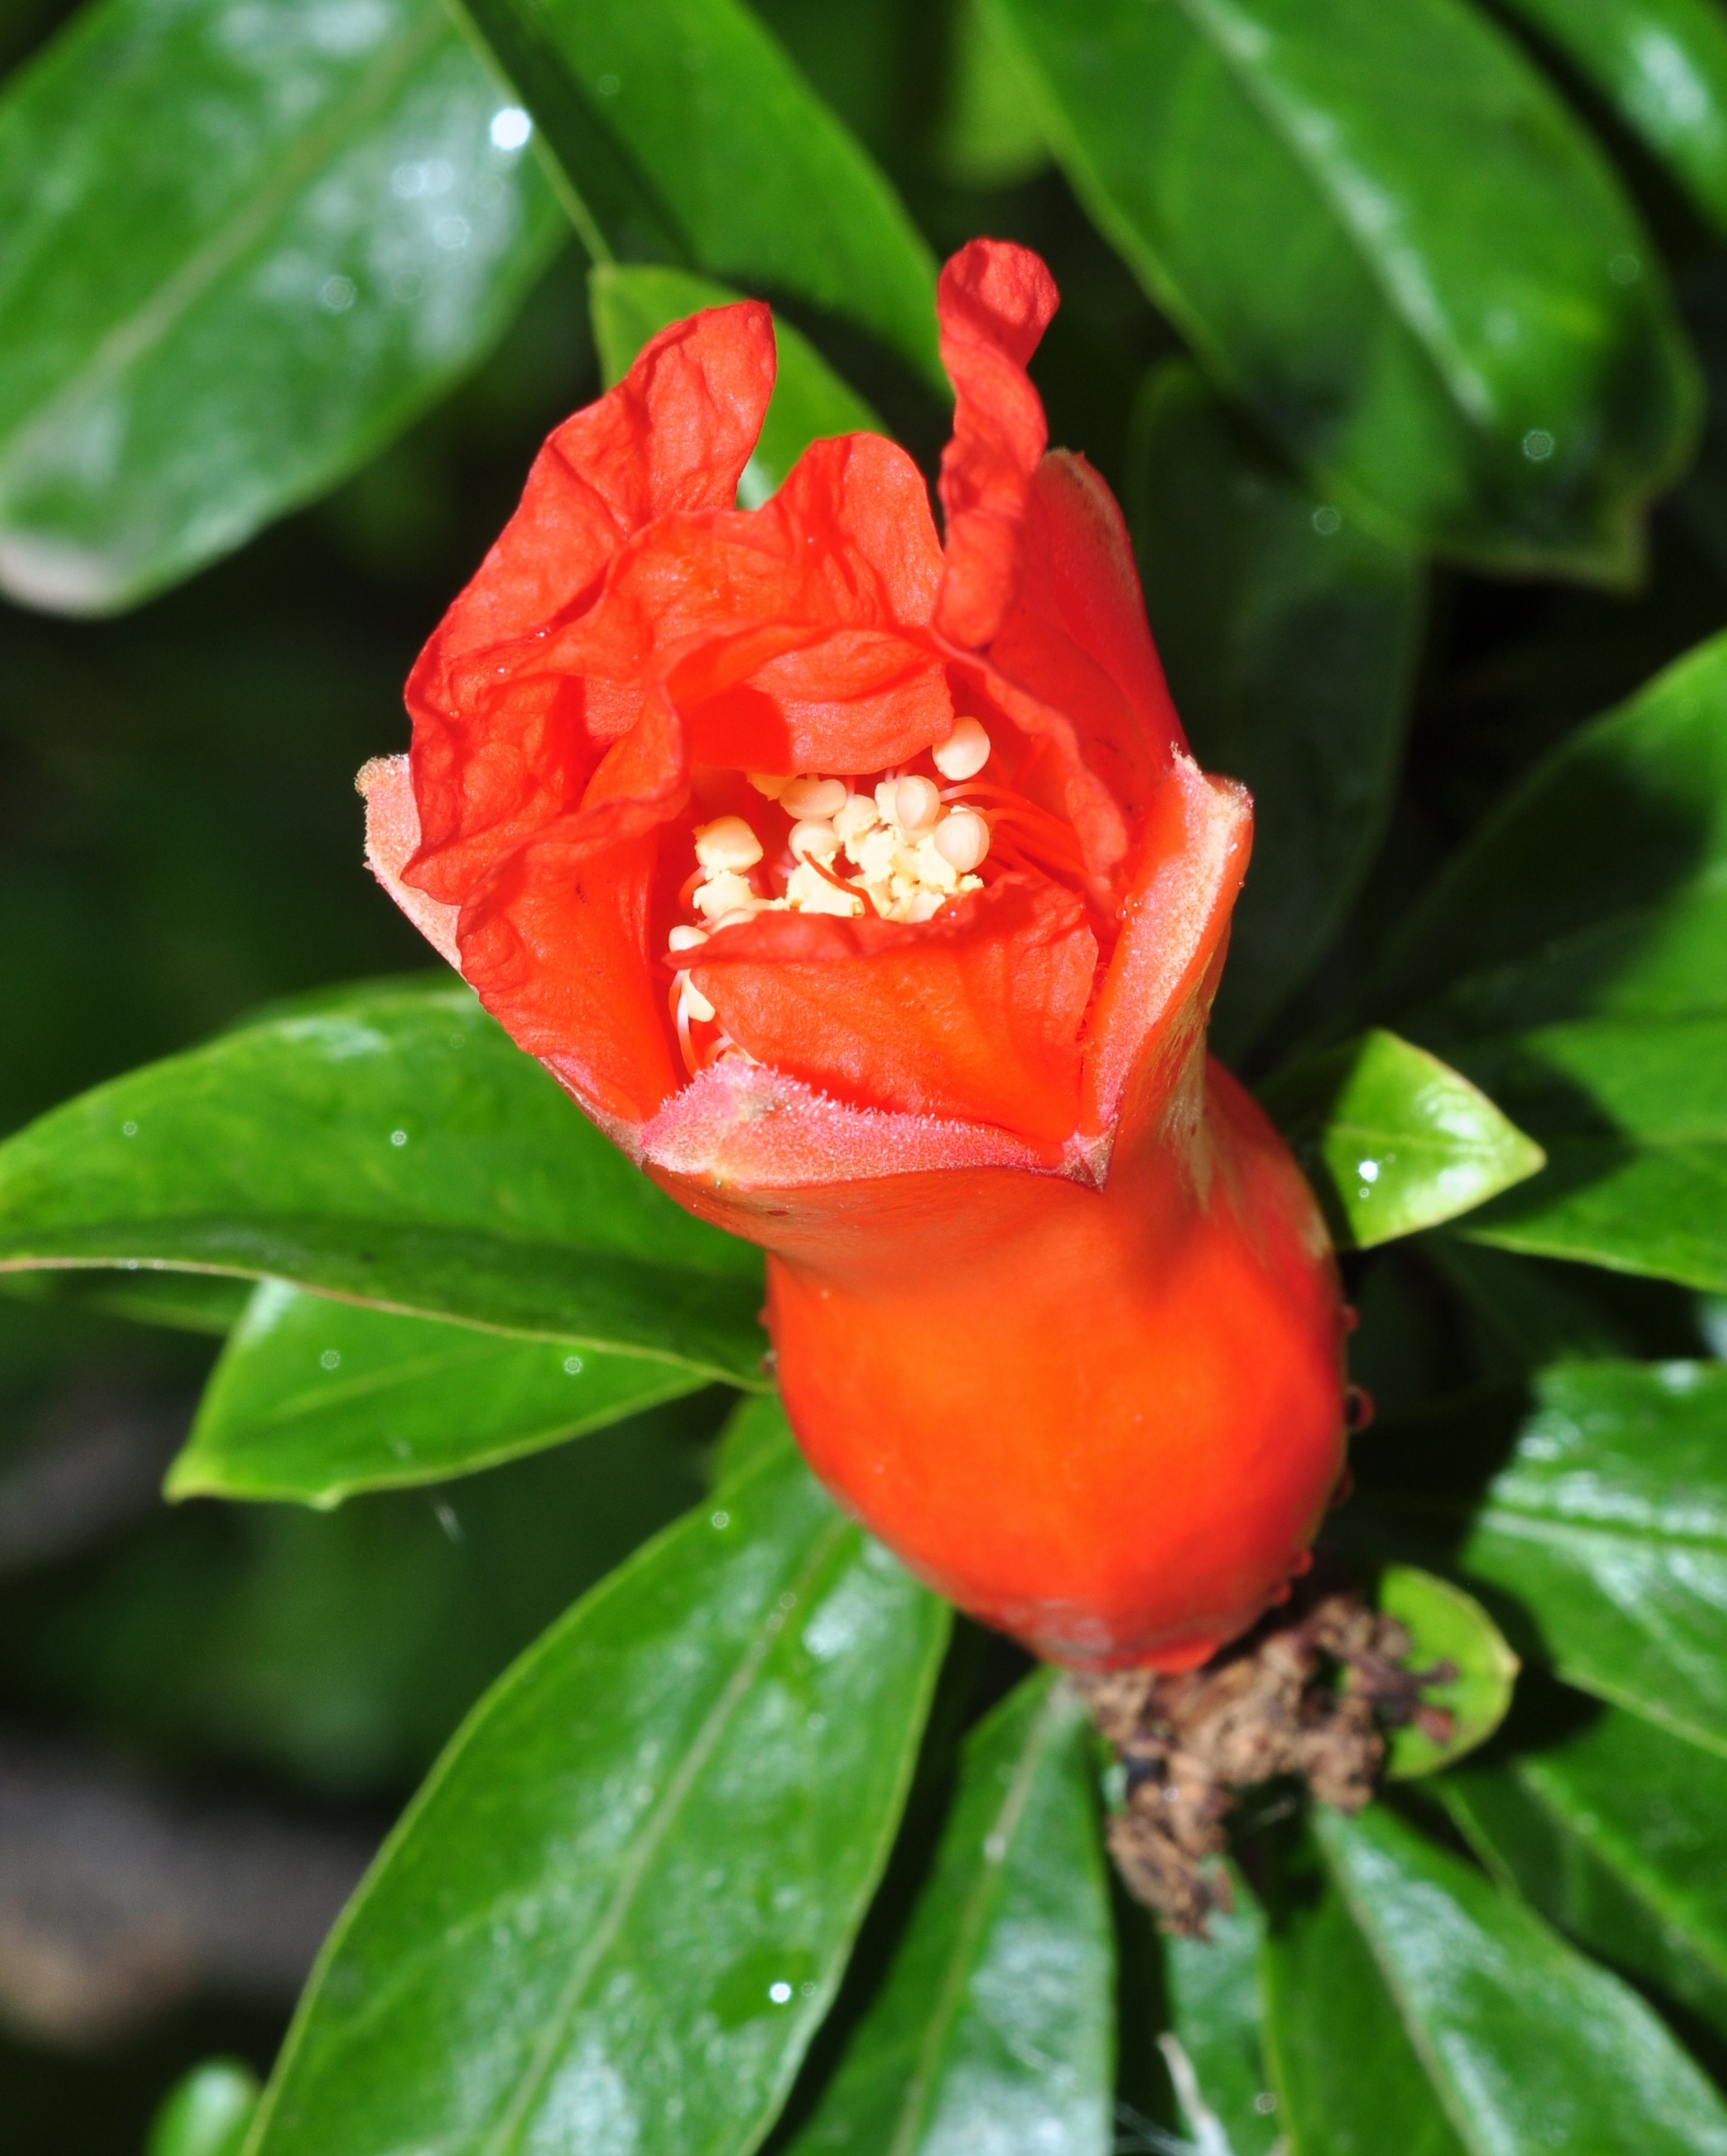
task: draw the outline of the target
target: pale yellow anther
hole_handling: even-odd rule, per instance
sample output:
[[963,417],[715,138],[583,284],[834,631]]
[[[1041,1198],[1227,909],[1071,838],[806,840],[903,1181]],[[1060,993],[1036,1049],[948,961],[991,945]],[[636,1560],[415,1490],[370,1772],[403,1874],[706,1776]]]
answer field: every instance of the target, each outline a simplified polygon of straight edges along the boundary
[[843,779],[824,779],[818,774],[806,774],[794,779],[786,785],[779,797],[782,808],[795,819],[827,819],[835,815],[846,802],[848,790]]
[[788,787],[796,782],[791,777],[760,773],[748,773],[745,775],[752,788],[771,800],[778,800]]
[[939,832],[925,836],[919,844],[908,867],[910,872],[908,879],[914,889],[932,888],[945,896],[952,894],[958,888],[961,874],[939,849]]
[[694,905],[712,924],[722,916],[739,909],[752,910],[757,897],[743,876],[729,871],[721,871],[698,887],[694,893]]
[[838,888],[806,860],[794,868],[788,879],[786,890],[787,910],[840,917],[855,917],[865,911],[863,897]]
[[825,818],[806,817],[793,825],[787,842],[793,855],[802,859],[810,854],[828,860],[837,851],[840,841],[834,824]]
[[934,747],[930,754],[938,772],[951,782],[960,782],[976,776],[988,761],[993,747],[987,730],[978,720],[970,716],[959,717],[948,739]]
[[690,1020],[702,1022],[713,1021],[716,1014],[714,1007],[684,974],[679,976],[681,1002],[684,1013]]
[[763,859],[763,845],[749,824],[741,817],[727,816],[697,828],[695,834],[695,851],[699,863],[712,874],[725,871],[739,871],[754,866]]
[[950,812],[937,827],[932,838],[934,848],[957,872],[963,875],[975,870],[987,856],[990,846],[990,826],[984,817],[973,809],[960,808]]
[[943,895],[937,890],[925,889],[916,893],[905,905],[902,917],[913,923],[921,923],[933,918],[941,909],[944,902]]
[[833,816],[831,821],[840,842],[848,847],[880,821],[880,811],[872,797],[865,794],[852,794]]
[[894,818],[907,836],[919,836],[934,827],[942,814],[943,806],[939,791],[933,782],[920,776],[908,776],[896,782],[892,803]]
[[669,950],[673,953],[679,953],[700,947],[708,941],[708,932],[692,924],[682,923],[672,926],[668,938]]

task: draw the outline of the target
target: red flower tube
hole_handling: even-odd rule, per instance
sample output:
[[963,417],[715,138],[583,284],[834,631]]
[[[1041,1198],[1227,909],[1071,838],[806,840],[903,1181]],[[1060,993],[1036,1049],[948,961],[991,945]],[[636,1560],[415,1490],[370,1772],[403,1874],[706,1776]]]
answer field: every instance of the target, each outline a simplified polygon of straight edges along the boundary
[[511,1034],[680,1204],[767,1249],[769,1324],[792,1426],[827,1487],[934,1587],[1049,1657],[1078,1666],[1191,1666],[1252,1623],[1296,1572],[1342,1467],[1342,1302],[1323,1221],[1289,1154],[1251,1099],[1205,1056],[1204,1029],[1251,842],[1249,798],[1193,764],[1154,654],[1120,510],[1083,458],[1045,449],[1044,418],[1024,367],[1057,304],[1047,269],[1022,248],[980,240],[946,265],[937,303],[957,413],[941,477],[945,548],[911,459],[869,434],[817,442],[760,509],[733,506],[775,379],[771,317],[755,302],[707,311],[660,334],[617,386],[550,437],[513,519],[432,638],[409,681],[413,748],[362,773],[375,871]]

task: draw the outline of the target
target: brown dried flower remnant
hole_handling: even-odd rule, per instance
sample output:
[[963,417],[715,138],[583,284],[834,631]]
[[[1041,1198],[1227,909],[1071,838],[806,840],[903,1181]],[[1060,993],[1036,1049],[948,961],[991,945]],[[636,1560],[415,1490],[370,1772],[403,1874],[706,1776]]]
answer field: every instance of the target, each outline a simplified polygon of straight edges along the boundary
[[1110,1850],[1128,1887],[1176,1933],[1203,1937],[1209,1912],[1228,1906],[1227,1876],[1209,1861],[1227,1847],[1223,1824],[1240,1791],[1278,1775],[1298,1774],[1319,1800],[1346,1811],[1359,1810],[1373,1795],[1385,1756],[1383,1727],[1412,1721],[1439,1743],[1450,1736],[1450,1714],[1420,1701],[1421,1688],[1457,1674],[1448,1664],[1418,1673],[1404,1666],[1413,1643],[1399,1621],[1366,1607],[1358,1589],[1326,1591],[1295,1615],[1283,1612],[1195,1671],[1165,1677],[1143,1669],[1072,1678],[1127,1772],[1126,1805],[1107,1822]]

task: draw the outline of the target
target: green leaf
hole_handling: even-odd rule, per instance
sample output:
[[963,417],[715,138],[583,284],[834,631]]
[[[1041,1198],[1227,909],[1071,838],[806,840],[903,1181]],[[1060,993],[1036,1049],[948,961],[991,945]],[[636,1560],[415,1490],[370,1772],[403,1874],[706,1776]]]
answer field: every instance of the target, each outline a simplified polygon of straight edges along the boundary
[[917,2156],[979,2143],[1005,2156],[1058,2150],[1066,2156],[1105,2156],[1111,2145],[1113,1939],[1093,1784],[1090,1719],[1076,1697],[1048,1671],[1028,1679],[967,1740],[958,1789],[934,1865],[891,1966],[810,2120],[788,2144],[787,2156],[869,2148]]
[[1049,163],[1049,153],[1038,120],[1035,98],[1011,41],[1002,35],[979,0],[960,0],[952,16],[950,78],[934,146],[934,160],[943,178],[961,187],[988,189],[1017,185],[1033,177]]
[[1717,229],[1727,229],[1727,23],[1712,0],[1509,0],[1509,4],[1547,38],[1612,104],[1620,118],[1667,166]]
[[0,1146],[0,1267],[133,1264],[272,1277],[385,1308],[657,1357],[686,1372],[759,1385],[759,1262],[754,1250],[686,1216],[598,1134],[541,1068],[514,1046],[460,984],[436,976],[426,985],[340,994],[327,1015],[306,1012],[252,1026],[114,1082],[60,1108]]
[[[1449,2123],[1413,2038],[1367,1941],[1307,1836],[1280,1868],[1281,1907],[1263,1949],[1264,2040],[1278,2093],[1278,2125],[1301,2156],[1361,2156],[1395,2150],[1399,2156],[1477,2156]],[[1523,2156],[1517,2143],[1509,2143],[1493,2156]]]
[[1422,1688],[1423,1702],[1448,1711],[1454,1719],[1451,1735],[1442,1742],[1428,1736],[1413,1723],[1392,1730],[1388,1740],[1386,1773],[1393,1780],[1413,1779],[1449,1765],[1484,1742],[1499,1727],[1510,1707],[1520,1663],[1480,1604],[1457,1586],[1421,1568],[1395,1564],[1386,1568],[1378,1582],[1377,1607],[1398,1620],[1412,1636],[1411,1666],[1420,1669],[1448,1662],[1456,1667],[1456,1677]]
[[1457,1050],[1457,1060],[1545,1148],[1546,1166],[1541,1174],[1469,1222],[1459,1233],[1501,1248],[1537,1256],[1577,1259],[1706,1290],[1727,1290],[1727,1016],[1696,1020],[1599,1021],[1547,1027]]
[[144,2156],[237,2156],[257,2107],[260,2083],[251,2068],[240,2061],[218,2057],[194,2067],[174,2085],[155,2116]]
[[786,1440],[614,1574],[522,1658],[475,1711],[401,1824],[325,1951],[266,2098],[252,2156],[381,2156],[384,2151],[434,2147],[452,2156],[509,2147],[633,2144],[666,2156],[750,2150],[783,2102],[801,2055],[830,2003],[904,1799],[948,1624],[948,1611],[829,1505]]
[[347,12],[301,0],[248,9],[226,0],[108,0],[83,12],[0,99],[0,588],[30,605],[75,614],[111,612],[182,578],[358,467],[485,354],[564,231],[549,186],[501,113],[517,110],[432,0],[386,0]]
[[1509,38],[1460,0],[1167,0],[993,1],[1037,83],[1044,131],[1093,217],[1215,374],[1323,483],[1338,507],[1405,539],[1498,570],[1538,569],[1624,582],[1638,564],[1640,506],[1679,470],[1700,417],[1697,369],[1676,323],[1656,254],[1600,152]]
[[[1313,1825],[1330,1872],[1460,2143],[1475,2156],[1515,2156],[1555,2149],[1640,2152],[1638,2156],[1706,2156],[1727,2150],[1727,2107],[1647,2006],[1616,1978],[1578,1955],[1525,1908],[1453,1855],[1424,1839],[1387,1807],[1379,1804],[1353,1818],[1320,1809]],[[1350,2046],[1355,2034],[1338,1999],[1326,2003],[1333,2047]],[[1360,2145],[1409,2147],[1402,2135]]]
[[[1376,1515],[1420,1534],[1454,1536],[1454,1568],[1483,1588],[1519,1649],[1548,1661],[1566,1681],[1727,1755],[1727,1365],[1693,1361],[1647,1365],[1592,1360],[1553,1366],[1537,1378],[1535,1411],[1510,1425],[1484,1401],[1373,1433],[1353,1450],[1365,1508],[1354,1527],[1365,1533]],[[1479,1492],[1474,1484],[1484,1462],[1490,1470]]]
[[1488,1868],[1584,1947],[1727,2031],[1727,1763],[1629,1712],[1597,1708],[1557,1736],[1493,1767],[1472,1765],[1437,1786],[1455,1820]]
[[[777,370],[775,387],[759,439],[739,484],[742,506],[754,508],[770,497],[810,443],[817,438],[862,431],[886,432],[880,420],[793,326],[775,317]],[[596,341],[607,384],[622,377],[642,347],[660,329],[701,309],[730,303],[740,296],[731,288],[685,270],[650,266],[600,264],[590,273],[590,296]]]
[[149,1271],[134,1268],[110,1272],[95,1269],[81,1273],[0,1272],[0,1294],[23,1300],[57,1303],[175,1330],[224,1337],[244,1314],[252,1292],[250,1282],[219,1276]]
[[1444,1053],[1458,1041],[1579,1018],[1677,1018],[1727,1012],[1727,634],[1713,639],[1667,668],[1626,704],[1563,739],[1479,826],[1392,937],[1372,1007]]
[[260,1285],[212,1372],[188,1441],[167,1475],[166,1495],[297,1499],[326,1507],[359,1490],[423,1483],[471,1472],[591,1431],[698,1387],[704,1381],[688,1369],[660,1360],[599,1353],[568,1341],[528,1340],[364,1308],[269,1280]]
[[1279,463],[1234,419],[1191,364],[1172,361],[1148,377],[1137,409],[1128,500],[1149,616],[1177,707],[1200,763],[1244,781],[1256,796],[1253,864],[1232,923],[1230,959],[1213,1017],[1213,1038],[1227,1059],[1240,1056],[1313,968],[1343,918],[1379,840],[1398,770],[1423,606],[1421,565],[1409,552],[1369,535]]
[[673,261],[745,286],[783,290],[870,329],[946,394],[936,350],[932,255],[884,177],[813,92],[763,24],[735,0],[462,0],[468,15],[537,117],[572,189],[585,236],[598,261],[641,256]]
[[1170,2027],[1159,2039],[1191,2141],[1209,2156],[1271,2156],[1284,2129],[1269,2081],[1264,2049],[1260,1975],[1266,1929],[1258,1899],[1238,1873],[1232,1873],[1234,1909],[1208,1916],[1206,1940],[1169,1937],[1164,1943],[1165,1984]]
[[1288,1137],[1324,1204],[1335,1237],[1343,1247],[1368,1248],[1455,1217],[1538,1171],[1545,1155],[1481,1091],[1436,1057],[1386,1031],[1377,1029],[1281,1072],[1262,1092],[1267,1107]]

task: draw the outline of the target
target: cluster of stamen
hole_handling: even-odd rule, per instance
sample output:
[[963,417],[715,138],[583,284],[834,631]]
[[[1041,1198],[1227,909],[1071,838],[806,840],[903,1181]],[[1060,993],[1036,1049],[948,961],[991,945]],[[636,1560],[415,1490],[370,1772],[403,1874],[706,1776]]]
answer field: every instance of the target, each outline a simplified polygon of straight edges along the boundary
[[787,777],[749,773],[749,783],[791,819],[779,863],[769,863],[762,839],[747,817],[728,814],[695,828],[696,867],[679,896],[696,918],[672,927],[669,939],[672,1013],[687,1068],[740,1051],[722,1030],[697,1055],[689,1028],[714,1022],[714,1007],[691,981],[686,967],[713,933],[771,912],[793,912],[917,923],[931,921],[950,901],[983,888],[982,868],[1032,870],[1070,879],[1085,874],[1072,829],[1013,786],[984,782],[979,777],[993,755],[990,737],[979,720],[966,715],[929,755],[938,777],[893,771],[865,791],[850,779],[810,772]]

